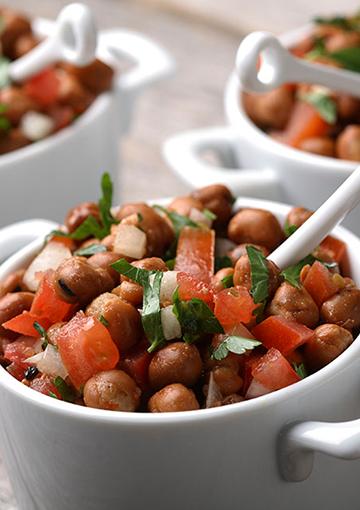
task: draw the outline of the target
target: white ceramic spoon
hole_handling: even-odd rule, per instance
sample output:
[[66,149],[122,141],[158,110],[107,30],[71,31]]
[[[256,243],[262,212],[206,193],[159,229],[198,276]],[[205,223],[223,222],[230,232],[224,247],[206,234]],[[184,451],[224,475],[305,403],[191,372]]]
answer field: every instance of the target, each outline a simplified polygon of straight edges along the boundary
[[360,165],[345,181],[317,210],[312,216],[272,253],[267,257],[272,261],[282,270],[298,262],[314,250],[332,229],[343,220],[348,213],[360,202]]
[[[319,64],[314,64],[308,61],[294,57],[285,49],[277,38],[270,33],[258,31],[250,34],[244,38],[239,47],[236,59],[236,72],[242,88],[248,92],[262,93],[267,92],[285,83],[291,83],[298,82],[322,85],[335,90],[340,90],[360,98],[360,74]],[[261,55],[261,65],[259,70],[258,65],[260,53]]]
[[97,31],[92,13],[88,6],[78,3],[74,3],[68,5],[62,9],[58,17],[54,26],[54,33],[24,56],[16,60],[10,64],[8,69],[9,77],[12,81],[19,82],[23,81],[39,72],[46,67],[58,61],[67,62],[79,66],[83,66],[89,63],[95,58],[95,54],[97,43]]

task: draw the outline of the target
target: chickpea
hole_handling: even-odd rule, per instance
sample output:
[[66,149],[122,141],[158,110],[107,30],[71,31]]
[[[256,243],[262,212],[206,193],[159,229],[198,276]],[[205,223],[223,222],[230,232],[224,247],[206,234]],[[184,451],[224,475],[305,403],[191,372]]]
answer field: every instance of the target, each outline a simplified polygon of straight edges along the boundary
[[319,323],[319,311],[316,304],[304,287],[296,288],[287,282],[283,282],[277,290],[267,309],[267,315],[278,315],[305,325],[310,328],[314,328]]
[[2,324],[6,322],[26,310],[29,310],[33,301],[34,294],[27,292],[18,292],[14,293],[9,293],[4,296],[0,298],[0,336],[13,337],[13,334],[8,330],[2,327]]
[[228,222],[231,216],[234,199],[233,195],[227,187],[221,184],[213,184],[193,191],[191,195],[194,199],[198,200],[203,204],[203,208],[206,208],[216,215],[215,225],[223,224]]
[[57,347],[58,343],[58,336],[61,331],[61,329],[65,324],[65,322],[58,322],[50,326],[50,327],[47,331],[47,336],[49,340],[50,341],[48,342]]
[[332,52],[336,52],[348,48],[352,47],[356,47],[360,45],[360,33],[353,31],[349,31],[347,32],[341,32],[331,35],[326,41],[325,46],[327,51],[331,53]]
[[340,118],[346,120],[355,120],[359,117],[360,111],[360,101],[359,99],[344,93],[337,93],[336,99],[337,107],[337,113]]
[[12,151],[19,149],[28,145],[31,143],[25,136],[19,128],[11,129],[7,136],[3,137],[0,137],[0,154],[5,154]]
[[262,252],[266,258],[269,254],[269,250],[266,248],[262,246],[253,244],[243,243],[236,246],[232,251],[228,252],[228,256],[229,256],[233,264],[235,265],[239,258],[244,255],[248,255],[246,249],[248,246],[252,246]]
[[29,33],[30,34],[25,34],[17,38],[14,45],[14,52],[15,58],[18,58],[24,55],[38,45],[39,41],[33,34]]
[[323,156],[330,157],[335,157],[335,142],[329,137],[311,137],[313,138],[308,138],[304,140],[299,144],[298,148],[303,151]]
[[137,410],[140,404],[141,391],[131,377],[122,370],[111,370],[101,372],[90,378],[86,383],[84,387],[84,401],[86,406],[101,409],[133,412]]
[[54,276],[55,289],[61,298],[70,303],[78,303],[82,306],[86,305],[101,293],[109,291],[113,288],[113,281],[107,270],[94,267],[87,262],[87,260],[81,257],[73,257],[65,260],[56,270]]
[[14,50],[14,46],[16,41],[20,36],[31,33],[31,25],[28,19],[15,11],[7,8],[2,8],[0,13],[2,21],[2,27],[0,37],[0,42],[2,50],[2,54],[11,59],[17,58]]
[[148,402],[148,408],[151,413],[168,412],[177,412],[194,410],[198,410],[200,407],[193,391],[181,384],[170,384],[153,395]]
[[284,239],[284,234],[276,217],[271,212],[260,209],[252,208],[254,209],[247,208],[249,209],[243,209],[236,213],[234,217],[230,221],[228,227],[228,237],[234,242],[238,244],[243,243],[254,243],[265,247],[271,251],[279,245]]
[[94,299],[90,305],[86,308],[86,314],[98,318],[101,316],[107,321],[109,333],[119,349],[120,353],[124,353],[139,341],[142,335],[142,330],[140,316],[138,311],[131,304],[127,303],[114,294],[108,293],[104,293]]
[[187,344],[183,342],[176,342],[170,344],[155,352],[149,366],[149,379],[151,387],[155,389],[159,389],[169,384],[176,383],[181,383],[187,386],[191,386],[195,384],[201,375],[202,367],[202,361],[198,350],[196,346]]
[[168,210],[177,212],[179,214],[185,216],[189,216],[192,209],[197,209],[201,211],[205,208],[204,207],[201,201],[190,196],[183,197],[178,197],[173,200],[168,206]]
[[305,354],[306,364],[311,370],[315,371],[327,365],[341,354],[353,341],[352,334],[347,330],[335,324],[323,324],[315,329],[313,338],[305,344]]
[[282,130],[286,125],[290,117],[292,109],[294,105],[294,95],[291,89],[286,86],[282,86],[264,94],[256,95],[244,93],[243,96],[244,107],[249,117],[255,124],[265,128],[270,128],[278,130]]
[[100,252],[95,254],[88,258],[88,263],[95,267],[101,268],[107,271],[109,275],[113,280],[114,286],[119,284],[120,280],[120,274],[116,270],[111,267],[111,264],[115,263],[120,258],[116,253],[107,251],[108,252]]
[[313,213],[313,212],[303,207],[293,207],[289,212],[286,218],[286,223],[291,226],[293,225],[297,227],[299,227],[308,220]]
[[[234,275],[234,286],[243,286],[250,290],[252,285],[251,276],[251,272],[250,263],[248,255],[244,255],[240,257],[235,266]],[[280,284],[280,271],[278,267],[271,261],[267,259],[267,265],[269,272],[269,284],[268,291],[270,296],[273,295]]]
[[227,267],[229,268],[223,268],[218,271],[214,276],[212,280],[212,285],[215,292],[219,292],[224,289],[224,285],[222,281],[225,277],[229,277],[233,275],[234,273],[234,268]]
[[57,75],[59,82],[59,87],[58,100],[60,104],[71,107],[75,113],[80,114],[86,110],[94,100],[94,96],[82,86],[80,82],[74,77],[60,69],[57,71]]
[[120,208],[116,215],[120,221],[131,215],[139,213],[140,217],[139,226],[146,234],[147,238],[147,256],[162,256],[174,239],[174,232],[168,221],[159,214],[151,207],[143,203],[126,204]]
[[65,225],[70,233],[74,232],[90,215],[94,217],[98,220],[100,219],[100,215],[99,208],[97,204],[92,202],[84,202],[80,204],[69,210],[65,219]]
[[6,277],[0,284],[0,298],[8,293],[22,290],[26,290],[23,281],[23,277],[26,270],[22,269],[13,272]]
[[104,62],[96,58],[93,62],[85,66],[79,67],[68,64],[64,65],[65,70],[79,81],[83,87],[90,91],[93,95],[98,95],[103,92],[110,89],[112,85],[114,70]]
[[360,161],[360,126],[356,125],[349,125],[341,132],[336,141],[336,150],[337,156],[341,159],[347,160]]
[[216,366],[212,371],[215,383],[216,383],[221,393],[224,397],[228,396],[234,393],[238,393],[242,388],[243,384],[242,378],[238,375],[238,371],[228,366]]
[[35,101],[28,97],[23,90],[18,87],[14,86],[10,86],[3,88],[0,92],[0,101],[4,106],[4,111],[3,115],[9,120],[12,125],[17,125],[24,114],[30,111],[35,111],[39,109]]
[[232,404],[241,402],[245,400],[245,398],[240,395],[236,394],[232,394],[215,403],[213,407],[219,407]]
[[327,323],[336,324],[346,329],[350,330],[355,329],[360,327],[360,289],[350,287],[346,287],[323,303],[320,312],[321,319]]

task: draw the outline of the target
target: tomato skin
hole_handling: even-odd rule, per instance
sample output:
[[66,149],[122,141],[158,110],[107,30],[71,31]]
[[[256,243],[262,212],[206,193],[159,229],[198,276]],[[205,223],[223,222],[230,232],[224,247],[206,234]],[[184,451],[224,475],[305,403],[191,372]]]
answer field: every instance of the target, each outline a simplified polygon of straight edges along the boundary
[[313,337],[313,331],[302,324],[287,319],[281,316],[270,316],[252,329],[252,332],[257,339],[261,341],[266,348],[275,348],[285,356],[309,340]]
[[22,313],[6,322],[2,324],[3,327],[10,330],[26,336],[37,337],[38,339],[39,334],[34,327],[34,322],[38,322],[46,331],[50,326],[51,322],[47,317],[41,316],[35,314],[30,311],[23,311]]
[[12,362],[14,363],[12,363],[6,367],[7,372],[20,382],[24,379],[25,375],[25,372],[30,365],[29,364]]
[[195,298],[200,299],[208,304],[212,304],[214,299],[214,293],[211,287],[207,284],[203,282],[198,280],[190,275],[183,272],[179,272],[177,276],[179,298],[186,301]]
[[55,105],[49,109],[48,114],[53,120],[55,124],[54,131],[58,131],[71,124],[74,118],[74,112],[72,108],[68,106],[61,106]]
[[323,136],[327,134],[331,126],[323,120],[323,119],[311,105],[303,101],[297,101],[294,107],[288,123],[284,131],[280,135],[280,140],[288,145],[295,147],[299,146],[301,142],[309,138]]
[[56,102],[58,97],[60,83],[55,71],[53,68],[47,68],[42,71],[25,82],[24,86],[24,90],[27,95],[39,104],[44,107],[50,106]]
[[225,330],[236,326],[237,324],[241,323],[248,324],[253,318],[253,313],[257,306],[254,302],[249,292],[245,287],[238,286],[230,288],[221,291],[214,296],[215,306],[214,313],[217,318]]
[[38,316],[44,316],[50,321],[50,325],[62,321],[68,317],[73,309],[74,306],[60,299],[57,294],[54,286],[53,279],[54,271],[50,270],[43,276],[38,290],[35,295],[30,311],[32,313]]
[[272,347],[255,365],[252,369],[252,376],[254,380],[269,391],[274,391],[290,385],[301,380],[301,379],[280,351]]
[[56,387],[52,381],[48,376],[44,375],[41,376],[34,379],[30,382],[30,388],[38,392],[51,397],[53,395],[55,395],[58,400],[62,400],[62,399],[61,395]]
[[146,339],[137,345],[129,351],[121,361],[121,368],[131,376],[135,381],[142,391],[146,391],[150,388],[149,384],[148,371],[149,366],[152,356],[147,350],[149,343]]
[[76,388],[80,389],[92,376],[101,371],[114,369],[119,361],[119,352],[106,327],[99,321],[93,317],[88,317],[82,312],[78,312],[70,321],[59,330],[57,337],[58,348],[63,362],[68,371],[70,379]]
[[339,291],[339,287],[333,282],[332,275],[328,269],[322,264],[318,261],[315,261],[306,274],[303,284],[305,288],[309,293],[319,307],[327,300]]
[[38,342],[38,340],[31,337],[22,337],[7,345],[4,350],[4,357],[12,363],[5,369],[20,382],[24,378],[26,369],[32,365],[23,361],[32,356],[36,353],[35,347]]
[[187,273],[200,281],[210,286],[212,277],[214,273],[215,247],[215,231],[190,227],[184,227],[181,231],[178,242],[176,255],[175,270]]
[[343,261],[346,255],[346,245],[344,242],[337,239],[331,236],[327,236],[320,244],[319,246],[322,250],[326,251],[329,255],[336,263],[340,265]]

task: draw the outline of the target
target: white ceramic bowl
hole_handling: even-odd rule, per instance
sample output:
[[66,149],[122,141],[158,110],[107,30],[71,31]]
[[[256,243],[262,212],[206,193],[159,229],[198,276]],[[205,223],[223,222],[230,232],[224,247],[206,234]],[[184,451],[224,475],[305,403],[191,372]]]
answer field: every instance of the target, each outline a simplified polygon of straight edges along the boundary
[[[0,156],[0,201],[1,207],[0,226],[26,218],[46,215],[51,219],[61,221],[63,212],[74,204],[84,200],[96,200],[98,193],[98,185],[102,172],[109,171],[115,184],[115,194],[118,199],[118,140],[128,132],[131,123],[135,101],[139,93],[147,86],[170,73],[174,65],[168,54],[155,43],[138,33],[121,29],[102,31],[99,35],[98,54],[111,61],[116,70],[112,90],[99,96],[87,111],[83,113],[75,123],[46,139],[10,153]],[[45,36],[52,31],[52,22],[38,18],[33,24],[34,31],[39,35]],[[121,61],[125,58],[131,60],[133,64],[127,71],[121,72]]]
[[[164,510],[232,510],[236,508],[260,510],[291,510],[315,509],[324,504],[327,510],[337,510],[345,506],[347,510],[357,510],[360,461],[351,462],[334,459],[329,456],[351,459],[360,458],[360,420],[342,423],[360,416],[360,337],[340,357],[320,371],[294,385],[256,399],[225,407],[179,413],[157,414],[115,412],[86,408],[55,400],[29,389],[0,368],[0,448],[21,510],[108,510],[124,508],[131,510],[146,508]],[[21,250],[0,267],[0,279],[27,263],[39,250],[43,242],[40,238]],[[333,233],[347,243],[353,278],[360,286],[360,266],[358,262],[360,240],[344,229],[338,227]],[[29,222],[0,233],[0,251],[8,252],[16,246],[29,241]],[[235,205],[270,209],[283,221],[289,207],[278,203],[242,198]],[[42,233],[52,226],[37,221],[31,229],[35,238],[37,228]],[[313,451],[326,452],[316,456],[313,470]]]
[[[249,119],[240,100],[242,94],[234,72],[228,80],[225,92],[225,109],[229,127],[219,127],[187,132],[173,137],[164,144],[164,154],[170,166],[180,178],[193,187],[203,186],[216,182],[223,182],[229,185],[235,193],[263,198],[277,199],[315,209],[342,183],[356,167],[356,163],[311,154],[289,147],[274,140],[261,130]],[[290,47],[303,38],[312,29],[309,25],[283,35],[280,39],[285,46]],[[201,153],[206,150],[212,150],[220,156],[224,166],[216,167],[201,160]],[[343,224],[360,235],[360,217],[358,212],[354,211]]]

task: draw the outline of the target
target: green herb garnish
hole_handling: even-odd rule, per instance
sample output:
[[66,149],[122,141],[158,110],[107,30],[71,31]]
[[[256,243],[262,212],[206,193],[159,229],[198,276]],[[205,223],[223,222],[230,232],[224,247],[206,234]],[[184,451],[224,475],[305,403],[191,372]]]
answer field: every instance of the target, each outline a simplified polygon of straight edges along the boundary
[[251,274],[251,288],[250,293],[252,296],[255,304],[263,302],[268,298],[269,280],[269,271],[266,258],[261,251],[257,249],[253,246],[249,245],[246,249],[250,264]]
[[229,267],[233,267],[232,261],[229,256],[224,256],[220,257],[215,257],[215,273],[221,269]]
[[223,333],[224,331],[221,325],[209,307],[201,300],[196,298],[186,301],[180,300],[178,290],[178,288],[173,295],[173,300],[174,304],[172,309],[180,324],[184,341],[188,343],[192,343],[196,341],[205,334],[210,334]]
[[1,115],[0,118],[0,129],[5,132],[9,131],[11,128],[11,124],[9,120],[5,117]]
[[205,217],[209,220],[211,221],[215,221],[217,219],[217,215],[213,213],[213,212],[208,209],[204,208],[202,212]]
[[142,286],[146,285],[148,278],[149,280],[150,275],[155,273],[155,271],[149,271],[144,269],[138,268],[132,265],[123,258],[110,265],[116,270],[116,271],[134,281]]
[[343,16],[336,16],[327,18],[318,16],[313,19],[314,23],[315,23],[319,25],[331,25],[346,31],[351,30],[353,29],[351,23],[349,19]]
[[308,376],[307,370],[306,369],[304,363],[300,363],[300,364],[293,363],[293,367],[298,376],[302,379],[303,379]]
[[337,117],[337,111],[336,102],[325,92],[321,90],[316,90],[308,92],[301,94],[300,99],[305,102],[311,105],[317,112],[328,124],[335,124]]
[[59,393],[64,401],[69,402],[74,402],[76,395],[73,389],[59,376],[54,379],[54,384],[59,392]]
[[200,228],[199,224],[187,217],[179,214],[177,212],[168,210],[164,207],[159,205],[154,205],[153,207],[164,213],[170,220],[173,226],[175,233],[175,237],[178,238],[182,229],[186,226],[196,228]]
[[5,57],[1,56],[0,59],[0,89],[1,89],[9,85],[11,82],[9,74],[9,68],[10,60]]
[[58,400],[58,398],[56,394],[51,391],[49,391],[48,396],[52,397],[53,398]]
[[108,251],[104,245],[100,244],[95,244],[95,243],[88,246],[79,249],[74,252],[73,255],[78,256],[90,257],[91,256],[98,253],[104,252]]
[[285,222],[284,228],[284,232],[286,236],[287,237],[289,237],[299,228],[295,225],[291,225],[287,222]]
[[313,49],[304,56],[308,59],[311,60],[321,57],[329,58],[341,65],[344,69],[355,72],[360,72],[360,47],[352,47],[344,48],[340,50],[334,52],[330,52],[326,50],[325,43],[321,38],[317,40]]
[[212,351],[211,358],[219,361],[227,357],[230,351],[231,352],[239,355],[243,354],[247,351],[252,350],[257,346],[262,345],[260,341],[254,339],[250,339],[233,335],[229,335]]
[[110,326],[109,325],[109,323],[106,318],[102,315],[99,316],[99,321],[106,327]]
[[300,288],[299,280],[301,271],[303,267],[309,264],[311,265],[316,260],[313,255],[309,255],[303,259],[298,263],[294,265],[290,266],[281,272],[281,276],[289,283],[295,287]]
[[221,282],[224,288],[230,288],[234,286],[233,275],[234,274],[232,274],[225,276],[221,281]]
[[174,258],[172,259],[170,259],[166,261],[166,265],[169,270],[174,270],[176,259]]
[[42,349],[45,350],[49,342],[49,339],[46,331],[41,325],[41,324],[36,321],[33,324],[34,329],[38,332],[42,340],[43,340],[42,345]]

